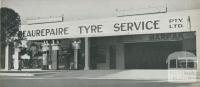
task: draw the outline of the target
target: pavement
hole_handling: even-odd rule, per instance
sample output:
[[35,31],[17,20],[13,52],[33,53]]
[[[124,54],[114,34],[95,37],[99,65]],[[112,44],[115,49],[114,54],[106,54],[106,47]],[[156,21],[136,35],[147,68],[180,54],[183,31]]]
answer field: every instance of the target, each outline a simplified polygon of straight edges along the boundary
[[[167,76],[168,72],[165,70],[49,70],[45,71],[41,70],[29,70],[31,71],[25,70],[21,70],[23,71],[0,71],[0,86],[3,85],[2,87],[95,87],[145,87],[200,87],[200,79],[195,82],[177,83],[179,82],[168,82]],[[7,75],[4,74],[8,73],[7,74]]]
[[23,77],[34,78],[69,78],[69,79],[73,78],[77,78],[94,79],[127,79],[144,80],[151,80],[166,81],[168,80],[168,76],[169,70],[149,70],[143,69],[125,70],[36,70],[38,69],[32,70],[28,70],[24,69],[25,70],[15,70],[5,71],[7,70],[0,71],[0,77],[9,77],[13,76],[13,78],[23,76]]
[[0,77],[4,77],[9,76],[7,77],[12,76],[16,77],[14,76],[18,77],[22,76],[26,77],[33,76],[40,76],[45,75],[54,74],[58,72],[60,72],[60,70],[48,70],[34,69],[24,69],[20,70],[0,70]]

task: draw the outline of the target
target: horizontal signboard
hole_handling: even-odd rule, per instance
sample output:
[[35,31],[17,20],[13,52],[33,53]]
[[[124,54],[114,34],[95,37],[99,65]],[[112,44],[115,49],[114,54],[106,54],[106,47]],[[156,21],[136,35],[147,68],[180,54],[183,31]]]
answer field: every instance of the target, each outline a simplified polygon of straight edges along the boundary
[[22,31],[24,37],[28,40],[42,40],[55,39],[72,38],[93,37],[113,36],[124,35],[146,34],[163,33],[179,32],[183,32],[190,31],[190,15],[178,14],[174,13],[168,14],[170,13],[163,13],[159,14],[143,15],[138,16],[134,16],[120,17],[104,19],[92,20],[79,21],[69,22],[49,23],[44,24],[26,25],[22,25],[21,28],[21,33]]

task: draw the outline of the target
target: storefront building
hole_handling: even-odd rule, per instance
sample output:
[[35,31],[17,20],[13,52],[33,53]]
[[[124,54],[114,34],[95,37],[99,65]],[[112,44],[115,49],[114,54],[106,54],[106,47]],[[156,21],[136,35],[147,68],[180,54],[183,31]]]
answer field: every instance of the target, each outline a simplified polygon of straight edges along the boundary
[[[25,25],[21,25],[21,31],[24,37],[28,43],[26,43],[27,47],[26,50],[30,51],[23,54],[12,60],[25,59],[30,59],[35,61],[27,64],[24,64],[25,68],[30,68],[51,69],[55,70],[62,69],[66,70],[75,69],[85,70],[94,69],[108,69],[106,70],[115,69],[168,69],[168,65],[167,60],[169,55],[173,53],[182,51],[187,52],[194,54],[197,61],[193,67],[199,70],[198,63],[196,63],[200,61],[200,29],[200,21],[199,23],[200,15],[200,10],[199,9],[195,10],[190,10],[175,12],[141,15],[136,16],[118,17],[111,18],[105,19],[89,20],[69,22],[47,23],[43,24]],[[184,63],[180,63],[181,66],[185,64]],[[21,56],[25,56],[24,58]]]

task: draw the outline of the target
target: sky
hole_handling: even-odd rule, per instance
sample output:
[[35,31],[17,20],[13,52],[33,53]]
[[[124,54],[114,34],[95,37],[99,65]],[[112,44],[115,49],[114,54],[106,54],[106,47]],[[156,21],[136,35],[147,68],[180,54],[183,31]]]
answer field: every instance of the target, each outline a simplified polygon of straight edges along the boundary
[[41,18],[45,17],[54,16],[59,16],[64,15],[65,21],[81,20],[90,19],[106,18],[111,17],[116,17],[116,11],[123,10],[134,10],[138,11],[142,8],[149,8],[163,6],[167,6],[168,11],[179,11],[183,10],[200,9],[200,0],[2,0],[1,5],[3,6],[1,7],[6,7],[14,9],[20,15],[22,19],[33,18],[41,17]]

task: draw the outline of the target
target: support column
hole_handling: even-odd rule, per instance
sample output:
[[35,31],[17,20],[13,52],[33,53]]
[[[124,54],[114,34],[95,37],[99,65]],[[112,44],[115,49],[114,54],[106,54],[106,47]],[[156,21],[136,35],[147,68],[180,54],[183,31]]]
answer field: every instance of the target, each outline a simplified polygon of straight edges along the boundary
[[106,65],[105,69],[110,69],[110,51],[109,46],[106,46],[105,50],[106,48],[105,52],[106,50]]
[[58,68],[58,57],[59,45],[59,41],[55,40],[53,40],[53,42],[51,46],[52,46],[52,52],[51,56],[52,60],[52,68],[53,70],[57,70]]
[[88,37],[86,37],[85,40],[85,63],[84,70],[89,70],[90,69],[89,64],[90,66],[89,62],[90,64],[90,41]]
[[14,49],[13,60],[13,65],[15,70],[18,70],[19,68],[19,56],[20,48],[15,47],[17,48]]
[[[196,48],[197,62],[197,75],[200,75],[200,30],[198,30],[200,29],[196,30]],[[198,77],[199,80],[200,78],[200,76],[196,76]]]
[[[1,42],[0,43],[0,71],[2,67],[2,61],[1,63],[2,59],[2,42]],[[1,41],[1,36],[0,34],[0,41]],[[1,29],[0,31],[1,33]]]
[[78,69],[78,49],[74,49],[74,69]]
[[10,70],[10,62],[9,53],[10,55],[9,50],[9,44],[6,44],[5,51],[5,70]]
[[121,44],[117,44],[116,51],[116,69],[125,69],[125,59],[124,52],[125,54],[124,50],[125,51],[124,45],[122,42]]

